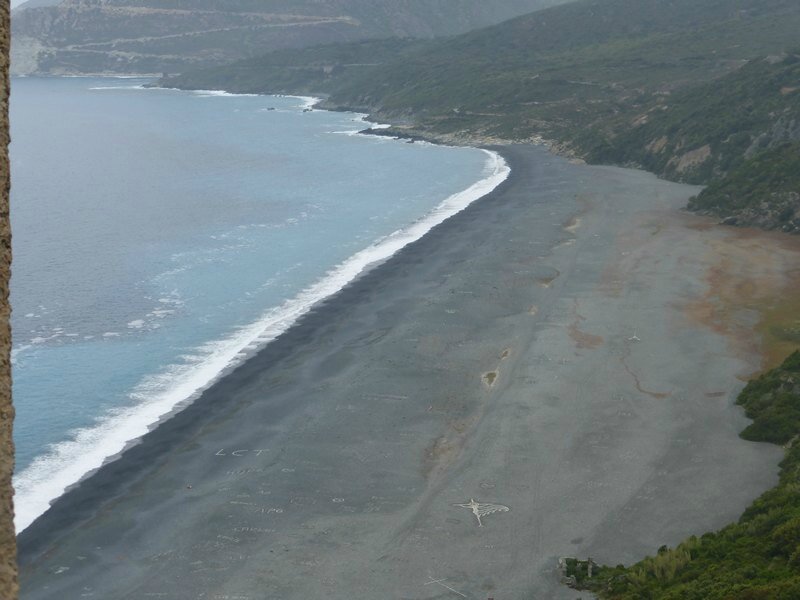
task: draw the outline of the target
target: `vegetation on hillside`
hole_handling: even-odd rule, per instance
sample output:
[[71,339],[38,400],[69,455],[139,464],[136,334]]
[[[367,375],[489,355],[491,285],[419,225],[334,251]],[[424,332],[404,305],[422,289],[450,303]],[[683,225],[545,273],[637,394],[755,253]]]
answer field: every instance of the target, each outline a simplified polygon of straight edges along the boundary
[[[203,69],[164,80],[162,84],[177,87],[218,87],[232,91],[327,94],[325,107],[357,109],[412,128],[422,136],[455,138],[548,139],[560,149],[597,162],[643,167],[667,178],[695,183],[711,183],[713,189],[729,189],[741,179],[726,177],[763,150],[800,140],[800,64],[795,53],[785,51],[795,45],[800,24],[800,4],[792,0],[719,0],[701,3],[690,0],[579,0],[445,40],[386,40],[312,48],[299,52],[277,52],[222,68]],[[794,231],[787,203],[792,197],[762,187],[750,190],[749,207],[766,206],[767,219],[756,219],[731,205],[744,202],[743,195],[707,194],[691,206],[742,223]],[[748,162],[748,176],[765,162]]]
[[[221,88],[236,92],[327,94],[325,107],[357,109],[411,128],[422,136],[456,138],[549,139],[561,150],[577,154],[590,161],[641,167],[671,179],[711,185],[690,207],[735,223],[797,232],[794,158],[800,137],[800,60],[793,48],[800,28],[800,4],[791,0],[717,0],[700,4],[692,0],[579,0],[445,40],[388,39],[272,53],[220,68],[209,68],[162,80],[163,85],[188,88]],[[741,186],[745,177],[760,184]],[[784,157],[770,168],[767,164],[779,155]]]
[[569,0],[506,0],[488,3],[482,0],[62,0],[58,2],[37,0],[14,12],[12,23],[12,69],[18,74],[129,73],[177,72],[200,66],[219,65],[273,50],[396,36],[427,37],[456,34]]
[[738,401],[754,421],[742,434],[745,439],[786,445],[786,455],[782,463],[779,484],[756,500],[744,513],[739,521],[717,532],[690,538],[674,548],[661,547],[657,554],[629,567],[595,567],[591,578],[587,577],[585,563],[571,562],[568,573],[576,578],[580,587],[590,590],[607,600],[792,600],[800,597],[800,444],[796,443],[800,434],[800,351],[793,354],[779,367],[750,382],[740,394]]
[[[625,115],[579,136],[575,141],[590,160],[638,165],[672,179],[701,184],[726,175],[760,150],[772,148],[789,141],[800,141],[800,57],[794,52],[777,55],[757,57],[733,72],[711,82],[699,84],[659,98],[626,123],[629,115]],[[791,159],[792,148],[786,148],[769,157]],[[755,175],[754,168],[767,165],[765,160],[750,162],[748,174]],[[765,174],[756,176],[759,181],[768,178]]]
[[754,226],[770,229],[779,229],[786,232],[800,232],[800,143],[782,143],[773,149],[759,152],[745,161],[723,178],[715,180],[689,203],[689,209],[703,213],[722,216],[728,224]]
[[432,44],[431,41],[406,38],[390,38],[355,42],[351,43],[316,46],[309,48],[275,51],[259,57],[238,61],[223,67],[214,66],[189,71],[183,74],[162,78],[158,84],[163,86],[190,89],[222,89],[234,93],[254,93],[331,95],[350,87],[364,74]]
[[407,42],[402,48],[394,41],[388,46],[398,54],[381,51],[380,45],[329,46],[295,56],[282,52],[222,68],[191,72],[169,81],[178,86],[191,87],[225,79],[227,70],[236,71],[238,89],[269,93],[295,82],[305,86],[304,74],[319,92],[329,94],[332,106],[368,108],[384,117],[414,113],[418,126],[435,132],[460,130],[476,133],[487,130],[519,140],[534,134],[572,140],[588,124],[598,124],[617,113],[630,111],[674,89],[724,74],[754,56],[778,52],[796,43],[796,32],[800,24],[800,6],[788,0],[726,0],[699,4],[690,0],[584,0],[534,13],[470,33],[429,43]]

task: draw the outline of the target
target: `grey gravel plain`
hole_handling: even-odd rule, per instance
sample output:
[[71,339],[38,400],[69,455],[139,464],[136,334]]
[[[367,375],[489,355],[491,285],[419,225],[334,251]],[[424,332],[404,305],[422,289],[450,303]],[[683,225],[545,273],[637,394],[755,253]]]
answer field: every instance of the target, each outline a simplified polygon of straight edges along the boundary
[[[677,211],[697,189],[663,181],[643,172],[572,164],[536,146],[498,147],[513,169],[507,182],[317,308],[290,331],[206,391],[198,400],[67,494],[19,537],[24,600],[118,599],[311,600],[458,599],[573,599],[582,595],[558,583],[558,556],[587,556],[604,563],[632,562],[656,549],[735,520],[748,503],[776,482],[780,449],[738,439],[746,420],[733,403],[744,375],[757,369],[760,357],[688,317],[684,308],[707,292],[708,237],[728,234],[685,226],[693,218]],[[472,499],[498,510],[478,520],[468,505]]]

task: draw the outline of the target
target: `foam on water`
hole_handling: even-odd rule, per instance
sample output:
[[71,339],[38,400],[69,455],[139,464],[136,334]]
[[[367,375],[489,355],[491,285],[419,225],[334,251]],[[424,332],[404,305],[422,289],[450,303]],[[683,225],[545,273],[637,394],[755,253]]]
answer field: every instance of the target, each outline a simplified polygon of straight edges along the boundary
[[[494,189],[507,178],[510,170],[503,158],[496,153],[484,149],[487,156],[484,178],[466,189],[447,198],[425,216],[404,229],[398,230],[353,255],[291,299],[265,313],[261,318],[224,339],[206,344],[184,357],[186,363],[173,366],[158,375],[146,377],[130,395],[133,406],[111,410],[96,421],[96,425],[76,431],[70,440],[55,444],[15,478],[17,514],[15,520],[17,531],[22,531],[49,507],[50,503],[83,478],[120,454],[131,443],[144,435],[161,421],[184,407],[221,376],[286,330],[317,303],[340,290],[372,265],[388,258],[407,245],[420,239],[433,228]],[[105,332],[103,337],[118,337],[119,332]],[[127,326],[135,328],[144,324],[133,320]],[[309,107],[317,99],[303,98]]]
[[197,96],[202,97],[254,97],[259,96],[256,94],[242,94],[230,93],[225,91],[219,90],[194,90],[192,93]]
[[131,85],[127,86],[100,86],[90,87],[89,90],[95,90],[93,91],[102,90],[144,90],[149,89],[142,85]]
[[302,109],[312,109],[316,104],[320,102],[321,98],[311,96],[289,95],[279,95],[276,97],[281,97],[297,99],[301,100],[303,103],[301,106]]

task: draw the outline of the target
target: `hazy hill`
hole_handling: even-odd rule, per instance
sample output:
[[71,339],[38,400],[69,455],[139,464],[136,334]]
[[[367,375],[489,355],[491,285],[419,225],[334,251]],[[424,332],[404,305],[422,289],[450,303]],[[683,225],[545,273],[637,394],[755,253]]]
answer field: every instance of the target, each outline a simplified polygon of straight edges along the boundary
[[559,138],[571,137],[573,123],[581,129],[597,117],[616,112],[618,104],[632,105],[729,72],[755,56],[780,52],[796,44],[800,15],[800,4],[794,0],[671,0],[592,0],[557,7],[437,43],[391,62],[336,90],[332,102],[373,108],[387,114],[412,110],[436,119],[438,130],[485,127],[500,135],[519,138],[531,134],[552,135]]
[[28,0],[16,6],[17,7],[12,10],[16,11],[20,11],[32,8],[37,8],[47,6],[53,6],[58,4],[63,0]]
[[[277,52],[220,68],[190,72],[164,83],[179,87],[223,88],[233,91],[326,93],[326,106],[355,108],[398,123],[410,123],[418,134],[459,139],[494,138],[521,140],[544,136],[558,147],[596,162],[641,166],[666,177],[700,184],[723,178],[762,151],[784,142],[800,141],[800,72],[792,53],[800,26],[800,1],[787,0],[583,0],[540,11],[455,37],[427,41],[391,40],[313,48],[297,52]],[[725,217],[740,216],[739,222],[800,231],[800,206],[783,192],[781,204],[768,219],[755,218],[751,209],[761,201],[753,197],[734,211],[723,209],[721,197],[702,208]],[[740,212],[746,203],[751,214]]]
[[317,87],[316,91],[331,94],[330,103],[369,109],[383,116],[403,115],[413,112],[420,126],[440,131],[481,131],[518,139],[537,134],[566,139],[596,119],[619,111],[619,104],[629,107],[730,72],[756,56],[780,52],[796,44],[800,17],[800,4],[794,0],[632,0],[584,0],[530,14],[456,37],[424,43],[395,41],[311,49],[301,53],[280,52],[217,69],[188,73],[172,82],[180,85],[236,79],[235,85],[250,91],[278,91],[293,86]]
[[12,22],[12,67],[15,73],[174,72],[192,67],[219,64],[281,48],[298,48],[317,44],[392,36],[427,37],[460,33],[566,0],[163,0],[65,0],[56,6],[36,6],[30,3],[22,10],[15,10]]

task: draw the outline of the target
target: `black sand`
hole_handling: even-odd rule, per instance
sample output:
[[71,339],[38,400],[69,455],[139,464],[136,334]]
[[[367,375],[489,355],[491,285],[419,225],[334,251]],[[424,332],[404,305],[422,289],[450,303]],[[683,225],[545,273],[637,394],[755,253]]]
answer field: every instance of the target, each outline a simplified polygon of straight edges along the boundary
[[[494,598],[501,600],[579,597],[558,583],[555,568],[559,555],[588,555],[600,562],[629,562],[688,535],[724,525],[775,481],[780,449],[739,440],[746,419],[731,404],[742,383],[734,377],[753,369],[758,359],[733,348],[722,334],[686,321],[681,306],[704,293],[703,236],[720,235],[670,225],[670,217],[696,190],[634,171],[573,165],[536,147],[501,148],[512,169],[510,180],[325,303],[285,335],[208,390],[195,403],[66,495],[19,537],[23,599],[189,599],[252,600]],[[472,499],[509,508],[483,517],[483,528],[464,504]]]

